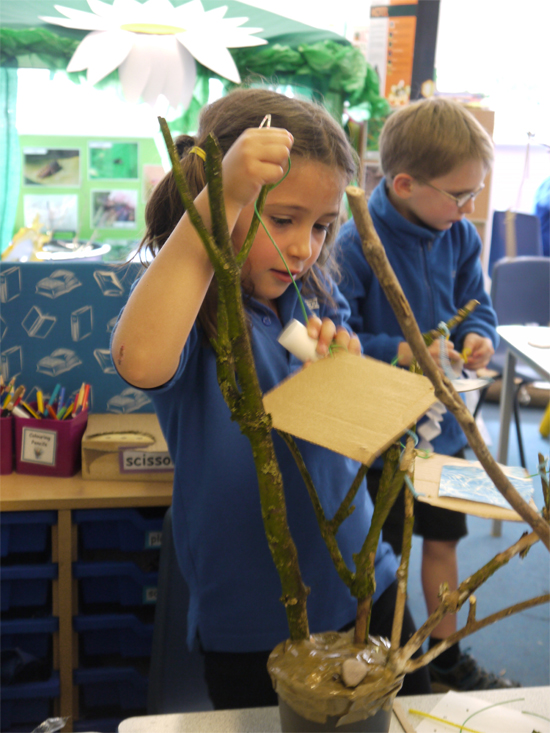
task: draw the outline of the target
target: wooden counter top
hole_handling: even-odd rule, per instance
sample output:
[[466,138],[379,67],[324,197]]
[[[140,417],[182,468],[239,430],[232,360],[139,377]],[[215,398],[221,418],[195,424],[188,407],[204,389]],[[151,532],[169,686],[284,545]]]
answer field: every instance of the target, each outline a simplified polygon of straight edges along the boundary
[[0,511],[56,510],[71,509],[155,506],[167,506],[171,504],[172,496],[172,481],[142,481],[84,480],[79,473],[72,477],[48,477],[36,475],[28,475],[14,472],[0,477]]

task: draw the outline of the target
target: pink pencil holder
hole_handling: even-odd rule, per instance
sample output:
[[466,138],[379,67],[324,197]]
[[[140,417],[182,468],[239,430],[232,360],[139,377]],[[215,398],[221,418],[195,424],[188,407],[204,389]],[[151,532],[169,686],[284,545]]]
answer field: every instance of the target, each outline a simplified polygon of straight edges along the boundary
[[[72,476],[80,470],[81,464],[81,440],[87,424],[88,412],[86,411],[73,418],[71,417],[66,420],[56,420],[52,418],[46,418],[38,419],[15,416],[15,468],[18,473],[40,475],[66,477]],[[37,405],[31,404],[35,409]]]
[[13,453],[14,439],[14,418],[11,416],[9,417],[0,418],[0,475],[12,474],[14,461]]

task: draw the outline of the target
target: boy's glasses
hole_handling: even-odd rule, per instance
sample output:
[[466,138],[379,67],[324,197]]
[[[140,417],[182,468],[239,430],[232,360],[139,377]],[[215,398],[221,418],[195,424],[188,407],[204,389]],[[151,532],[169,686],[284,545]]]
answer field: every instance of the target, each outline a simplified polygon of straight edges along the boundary
[[481,185],[480,188],[475,191],[464,194],[458,197],[443,190],[437,187],[432,184],[427,182],[423,182],[424,184],[446,196],[448,198],[455,202],[455,203],[459,209],[465,206],[470,200],[474,200],[481,192],[485,188],[484,184]]

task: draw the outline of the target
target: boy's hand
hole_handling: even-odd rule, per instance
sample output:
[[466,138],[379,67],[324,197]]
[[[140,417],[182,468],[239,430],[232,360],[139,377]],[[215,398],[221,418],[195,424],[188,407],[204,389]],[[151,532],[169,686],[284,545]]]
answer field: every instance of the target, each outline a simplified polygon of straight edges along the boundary
[[358,337],[339,325],[338,329],[331,320],[326,318],[321,321],[317,316],[311,316],[308,321],[307,326],[308,335],[312,338],[318,340],[316,351],[321,356],[325,356],[328,354],[330,345],[333,343],[342,348],[355,355],[361,355],[361,346]]
[[234,143],[223,158],[223,177],[225,198],[234,202],[239,206],[243,208],[257,199],[263,185],[276,183],[282,178],[288,167],[288,159],[293,143],[293,137],[288,131],[278,128],[264,128],[246,129]]
[[[398,365],[407,367],[411,365],[414,357],[411,349],[408,343],[405,341],[400,343],[398,349]],[[428,350],[439,369],[443,372],[440,360],[440,339],[435,339],[428,348]],[[451,364],[461,360],[461,356],[454,348],[454,343],[446,339],[445,344],[446,351]]]
[[469,350],[469,354],[464,365],[466,369],[477,370],[486,366],[494,353],[492,341],[488,338],[472,332],[467,334],[463,343],[463,351]]

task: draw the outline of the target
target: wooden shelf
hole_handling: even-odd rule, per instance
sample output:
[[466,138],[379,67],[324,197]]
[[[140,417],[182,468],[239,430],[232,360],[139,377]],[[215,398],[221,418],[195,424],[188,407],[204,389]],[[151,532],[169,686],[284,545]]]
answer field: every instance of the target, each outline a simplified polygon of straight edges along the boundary
[[76,612],[76,582],[72,574],[72,563],[77,559],[76,540],[76,527],[72,521],[72,509],[169,506],[172,499],[172,482],[97,481],[82,479],[81,473],[69,478],[49,477],[13,473],[1,477],[0,511],[24,511],[57,510],[58,522],[52,529],[52,561],[58,563],[58,577],[53,583],[53,613],[60,620],[54,657],[58,661],[60,684],[59,715],[69,717],[66,730],[71,732],[74,720],[78,718],[78,693],[73,681],[73,672],[77,666],[77,640],[73,628],[73,617]]

